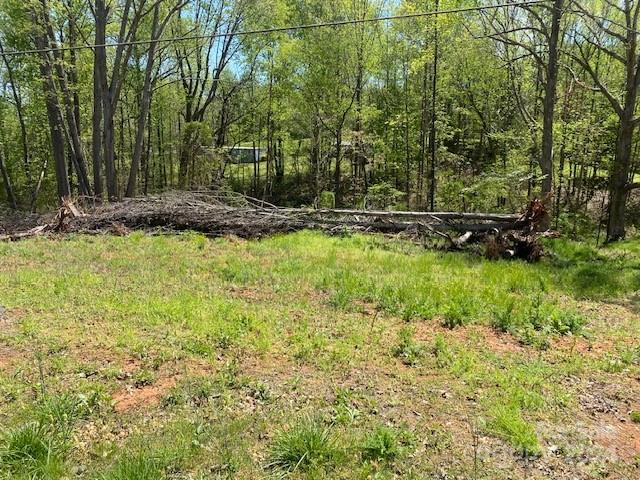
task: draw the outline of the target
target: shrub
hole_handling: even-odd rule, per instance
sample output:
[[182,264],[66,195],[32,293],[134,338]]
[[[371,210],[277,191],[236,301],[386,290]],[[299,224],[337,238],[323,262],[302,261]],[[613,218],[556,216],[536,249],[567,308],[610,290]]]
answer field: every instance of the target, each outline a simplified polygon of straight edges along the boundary
[[632,411],[630,414],[631,421],[634,423],[640,423],[640,411]]
[[366,206],[375,209],[386,209],[390,207],[394,207],[397,203],[405,194],[395,188],[389,182],[383,181],[369,187],[365,201]]
[[559,310],[555,312],[551,315],[551,327],[557,334],[564,335],[572,334],[574,335],[578,334],[582,331],[584,323],[584,318],[575,312]]
[[324,191],[319,194],[317,201],[317,207],[323,209],[321,208],[326,208],[331,209],[335,208],[335,196],[334,192],[328,191]]

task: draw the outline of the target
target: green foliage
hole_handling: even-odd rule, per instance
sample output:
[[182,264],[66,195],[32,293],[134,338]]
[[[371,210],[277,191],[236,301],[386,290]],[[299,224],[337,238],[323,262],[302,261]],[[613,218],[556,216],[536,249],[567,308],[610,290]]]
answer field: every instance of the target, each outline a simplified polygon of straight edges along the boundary
[[508,404],[506,405],[497,405],[492,408],[488,425],[489,430],[498,436],[504,439],[514,447],[524,456],[535,456],[539,455],[541,451],[538,439],[534,428],[522,416],[522,412],[516,407]]
[[354,405],[352,392],[347,389],[339,387],[336,392],[336,398],[333,409],[334,411],[334,419],[336,423],[348,425],[353,423],[361,417],[361,411]]
[[288,429],[279,433],[273,441],[268,456],[268,468],[285,472],[305,471],[328,467],[336,461],[339,452],[331,431],[317,420],[306,417],[302,419]]
[[633,411],[631,412],[630,413],[630,418],[632,422],[636,423],[640,423],[640,411]]
[[383,181],[370,186],[367,193],[366,200],[366,206],[370,209],[380,209],[385,210],[389,208],[393,208],[404,195],[404,193],[396,189],[388,182]]
[[474,307],[471,299],[467,297],[456,297],[447,306],[443,314],[443,320],[442,322],[444,326],[451,329],[465,325],[471,321],[474,313]]
[[454,360],[454,356],[448,344],[447,344],[445,336],[441,334],[437,334],[435,338],[434,346],[432,351],[436,359],[436,362],[439,368],[444,368],[444,367],[452,365]]
[[367,460],[391,461],[400,453],[400,447],[396,432],[389,428],[380,426],[366,436],[361,447],[362,457]]
[[424,346],[416,342],[413,337],[414,333],[410,327],[405,326],[398,332],[398,342],[393,351],[394,356],[400,359],[405,364],[411,366],[417,365],[425,354],[425,350]]
[[515,299],[510,299],[507,303],[502,309],[498,309],[494,310],[494,319],[492,325],[498,330],[502,332],[508,332],[512,331],[517,322],[517,320],[514,315],[515,307]]
[[51,426],[35,422],[30,422],[5,432],[2,436],[2,444],[0,448],[0,471],[8,472],[18,478],[41,479],[45,480],[62,478],[66,470],[65,463],[65,456],[68,450],[66,439],[58,438]]
[[190,404],[198,407],[204,405],[214,398],[219,396],[215,381],[208,377],[203,377],[197,376],[188,378],[172,389],[163,399],[163,405],[167,406],[174,405],[179,405]]
[[139,452],[131,454],[126,454],[118,461],[114,467],[98,477],[98,480],[158,480],[165,477],[159,461],[148,452]]
[[328,191],[324,191],[319,194],[318,201],[318,208],[325,209],[332,209],[336,207],[335,193]]

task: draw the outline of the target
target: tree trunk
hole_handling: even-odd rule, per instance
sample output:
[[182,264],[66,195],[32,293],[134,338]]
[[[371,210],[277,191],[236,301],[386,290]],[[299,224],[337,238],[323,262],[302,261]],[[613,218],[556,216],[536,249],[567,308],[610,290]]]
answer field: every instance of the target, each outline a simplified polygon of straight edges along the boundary
[[[41,53],[40,71],[43,82],[45,101],[50,132],[52,152],[54,158],[57,186],[58,201],[70,196],[70,188],[65,156],[65,146],[64,135],[62,129],[62,119],[59,107],[51,70],[51,65],[45,53]],[[46,40],[40,34],[36,39],[36,48],[41,50],[46,48]]]
[[20,127],[22,144],[23,164],[26,179],[28,184],[31,184],[31,167],[30,162],[31,158],[27,134],[27,129],[23,111],[22,101],[17,88],[13,73],[13,69],[8,59],[4,53],[2,42],[0,42],[0,55],[2,56],[10,85],[16,109],[18,120]]
[[[432,90],[432,101],[431,126],[429,138],[431,159],[429,198],[430,210],[434,211],[435,207],[436,179],[437,145],[436,141],[437,103],[437,85],[438,75],[439,45],[438,18],[436,14],[435,19],[434,52],[433,67]],[[439,0],[436,0],[435,7],[436,13],[439,8]]]
[[607,230],[607,242],[611,242],[623,239],[625,235],[625,225],[626,205],[628,190],[628,173],[630,169],[632,151],[634,126],[631,117],[627,115],[628,118],[621,119],[616,145],[616,153],[609,180],[609,216]]
[[[63,100],[66,123],[65,133],[68,139],[71,157],[75,169],[77,174],[79,187],[81,194],[89,197],[92,193],[88,178],[85,159],[81,142],[79,126],[76,120],[76,113],[67,75],[66,71],[63,67],[64,60],[60,51],[54,49],[52,52],[53,58],[53,63],[61,92]],[[49,8],[46,0],[41,0],[42,10],[42,15],[40,19],[44,24],[45,31],[48,38],[42,38],[47,47],[57,47],[57,42],[49,14]],[[47,62],[51,62],[51,58],[48,53],[43,53],[42,58]]]
[[542,196],[546,196],[552,192],[553,182],[553,135],[554,115],[557,85],[559,65],[558,64],[558,48],[563,7],[564,0],[554,0],[551,29],[549,40],[549,53],[543,110],[542,150],[540,160],[540,165],[543,176],[541,186],[541,192]]
[[103,46],[106,42],[106,34],[107,12],[104,0],[96,0],[95,5],[95,44],[97,45],[94,50],[93,93],[92,134],[92,158],[94,189],[94,194],[97,201],[101,201],[103,193],[102,174],[102,170],[103,162],[102,158],[103,140],[102,123],[103,119],[103,98],[107,88],[106,81],[106,48]]
[[108,200],[112,202],[118,200],[118,188],[115,163],[115,154],[114,143],[115,139],[114,126],[114,113],[112,105],[111,95],[107,92],[103,97],[103,110],[104,114],[103,133],[103,152],[105,168],[106,183]]
[[342,190],[341,181],[342,141],[342,130],[340,127],[336,132],[336,161],[334,175],[334,185],[335,205],[340,207],[342,199],[341,188]]
[[[141,156],[143,152],[143,148],[145,129],[147,119],[150,108],[152,88],[153,83],[152,79],[154,67],[157,42],[153,41],[149,47],[146,64],[145,75],[142,94],[140,104],[135,144],[125,197],[134,197],[136,192],[137,176],[140,165]],[[159,36],[160,32],[158,27],[159,21],[159,10],[160,4],[156,3],[153,14],[152,29],[152,40],[156,40]]]
[[5,164],[4,157],[4,151],[0,150],[0,173],[2,176],[3,184],[6,192],[7,198],[9,204],[12,209],[17,209],[17,201],[13,190],[12,185],[10,178],[9,173]]

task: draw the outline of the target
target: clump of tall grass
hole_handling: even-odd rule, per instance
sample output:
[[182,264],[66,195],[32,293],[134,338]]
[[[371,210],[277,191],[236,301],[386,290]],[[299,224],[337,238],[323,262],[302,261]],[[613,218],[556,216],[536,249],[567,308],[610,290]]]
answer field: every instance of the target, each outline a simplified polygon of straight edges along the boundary
[[157,480],[163,477],[163,469],[160,461],[156,458],[146,452],[136,452],[136,453],[124,455],[111,469],[97,477],[100,480]]
[[63,477],[66,471],[65,458],[70,448],[70,440],[74,422],[78,419],[87,415],[91,407],[91,398],[82,396],[61,395],[63,396],[45,397],[34,409],[32,415],[34,419],[3,432],[0,441],[0,472],[6,472],[10,474],[11,478],[54,479]]
[[66,440],[55,435],[51,428],[38,422],[30,422],[4,432],[0,449],[0,470],[9,474],[11,478],[20,477],[38,479],[54,479],[62,477],[65,472],[64,458],[68,450],[68,444]]
[[334,463],[338,457],[339,450],[330,429],[315,419],[306,417],[296,424],[277,435],[270,449],[267,466],[271,469],[283,472],[306,471],[326,467]]

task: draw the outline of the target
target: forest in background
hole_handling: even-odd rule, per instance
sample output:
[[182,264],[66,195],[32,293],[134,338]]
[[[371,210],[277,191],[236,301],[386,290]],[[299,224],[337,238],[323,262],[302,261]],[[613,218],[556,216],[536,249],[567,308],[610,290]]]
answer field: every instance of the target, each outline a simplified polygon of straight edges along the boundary
[[[576,233],[602,225],[608,240],[619,240],[639,218],[637,139],[637,96],[640,85],[638,38],[638,0],[556,0],[521,2],[480,0],[5,0],[0,3],[0,199],[11,207],[33,210],[55,205],[59,199],[73,195],[109,201],[166,190],[222,185],[280,204],[345,206],[426,210],[515,212],[532,196],[546,198],[556,225]],[[232,148],[244,147],[255,161],[245,164],[233,160]],[[367,21],[392,15],[403,18]]]

